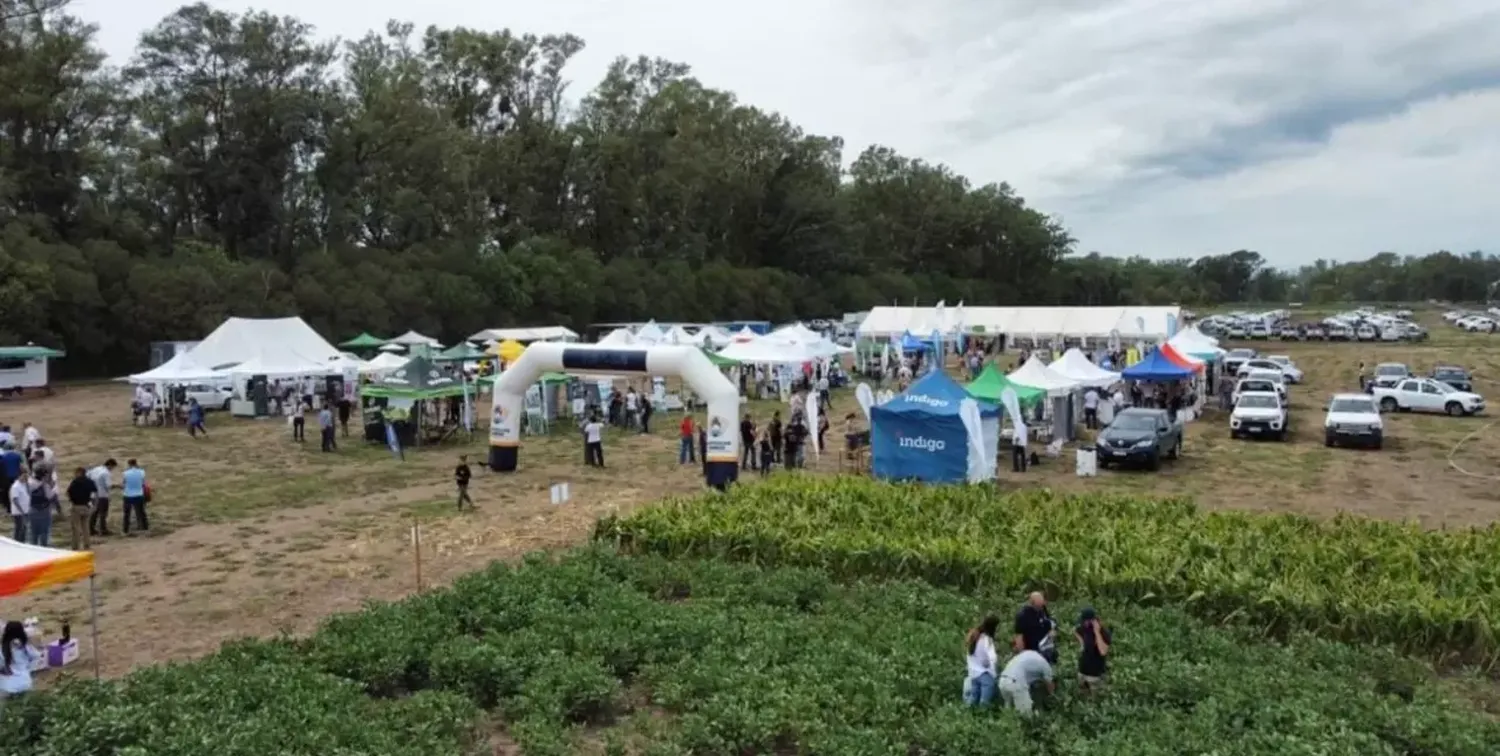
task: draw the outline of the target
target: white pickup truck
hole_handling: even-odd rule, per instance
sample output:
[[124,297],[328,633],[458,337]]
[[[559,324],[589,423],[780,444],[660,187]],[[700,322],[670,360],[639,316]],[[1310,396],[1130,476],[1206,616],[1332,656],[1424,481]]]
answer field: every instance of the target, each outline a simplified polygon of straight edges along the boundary
[[1485,410],[1485,401],[1480,395],[1459,391],[1446,384],[1429,378],[1411,377],[1390,386],[1373,385],[1369,391],[1383,412],[1402,411],[1440,413],[1456,416],[1477,414]]

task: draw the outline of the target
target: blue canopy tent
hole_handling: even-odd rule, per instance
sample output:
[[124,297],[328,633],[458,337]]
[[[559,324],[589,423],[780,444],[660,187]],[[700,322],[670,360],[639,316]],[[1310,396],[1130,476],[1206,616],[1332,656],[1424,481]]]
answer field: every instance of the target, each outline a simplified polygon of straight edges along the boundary
[[[892,480],[914,480],[937,483],[965,482],[969,476],[971,437],[961,414],[962,401],[973,398],[959,384],[939,370],[926,375],[911,385],[908,390],[871,410],[872,474],[878,478]],[[1000,410],[996,405],[975,400],[980,413],[981,454],[993,463],[998,452]]]
[[903,334],[900,341],[900,346],[903,352],[909,352],[929,350],[932,348],[932,343],[924,341],[915,337],[908,331]]
[[1145,358],[1133,365],[1126,367],[1121,374],[1124,379],[1147,382],[1163,382],[1192,379],[1196,374],[1195,370],[1176,364],[1158,348],[1149,353]]

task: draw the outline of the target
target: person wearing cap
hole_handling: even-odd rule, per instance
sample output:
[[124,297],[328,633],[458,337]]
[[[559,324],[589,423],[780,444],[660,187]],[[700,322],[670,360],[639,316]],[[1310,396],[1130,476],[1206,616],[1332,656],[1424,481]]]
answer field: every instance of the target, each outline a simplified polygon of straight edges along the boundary
[[1079,679],[1081,689],[1086,693],[1093,693],[1101,690],[1107,670],[1107,661],[1113,636],[1109,629],[1104,627],[1094,608],[1086,607],[1081,610],[1078,623],[1075,628],[1075,634],[1082,648],[1079,658]]

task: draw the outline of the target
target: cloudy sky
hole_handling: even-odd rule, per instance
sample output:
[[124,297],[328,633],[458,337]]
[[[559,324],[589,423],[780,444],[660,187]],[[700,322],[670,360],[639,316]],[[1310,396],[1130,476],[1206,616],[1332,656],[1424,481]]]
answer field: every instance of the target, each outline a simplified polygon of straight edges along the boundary
[[[978,183],[1008,180],[1034,206],[1060,217],[1079,239],[1079,250],[1173,258],[1251,247],[1281,266],[1317,259],[1358,259],[1382,250],[1419,254],[1438,249],[1500,251],[1500,6],[1495,0],[1337,0],[927,0],[541,0],[243,0],[211,3],[235,11],[249,6],[304,18],[325,35],[354,38],[394,17],[418,24],[579,34],[589,45],[571,70],[576,93],[594,85],[613,56],[645,54],[689,63],[706,84],[736,92],[745,101],[783,113],[812,131],[844,137],[849,159],[871,142],[952,166]],[[101,27],[100,42],[122,62],[141,32],[181,3],[170,0],[75,0],[75,11]]]

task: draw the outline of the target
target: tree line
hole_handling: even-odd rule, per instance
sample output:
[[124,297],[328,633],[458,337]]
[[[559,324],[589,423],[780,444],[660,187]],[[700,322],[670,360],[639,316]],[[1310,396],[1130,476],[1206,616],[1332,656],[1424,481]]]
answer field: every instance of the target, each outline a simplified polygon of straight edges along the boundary
[[1386,253],[1356,264],[1320,261],[1297,270],[1279,270],[1248,249],[1178,261],[1078,253],[1066,229],[1003,183],[977,186],[949,169],[872,145],[846,166],[841,139],[815,134],[693,79],[688,65],[654,58],[617,59],[591,91],[570,97],[566,68],[585,43],[577,37],[391,24],[356,41],[329,41],[295,18],[186,5],[143,34],[130,60],[106,61],[90,27],[68,13],[68,0],[0,0],[0,344],[32,342],[68,349],[65,372],[107,374],[141,367],[151,340],[200,338],[228,316],[300,315],[334,341],[362,331],[391,334],[414,328],[450,341],[486,327],[640,320],[825,317],[889,302],[1134,304],[1304,301],[1483,300],[1500,276],[1500,260],[1477,252],[1405,258]]

